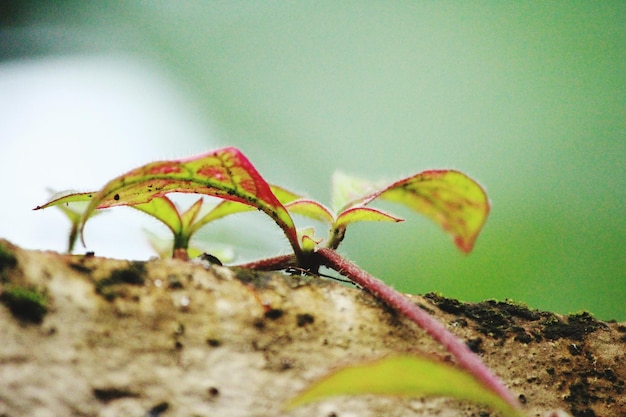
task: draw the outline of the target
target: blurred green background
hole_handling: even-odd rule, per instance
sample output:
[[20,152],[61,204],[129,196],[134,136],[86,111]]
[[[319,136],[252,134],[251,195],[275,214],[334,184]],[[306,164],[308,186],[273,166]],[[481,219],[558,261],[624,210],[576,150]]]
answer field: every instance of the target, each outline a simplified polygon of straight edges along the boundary
[[[3,63],[40,56],[75,56],[83,54],[121,54],[152,62],[176,78],[193,110],[218,131],[219,143],[240,146],[270,182],[280,183],[328,203],[331,172],[337,169],[372,180],[392,180],[430,168],[456,168],[484,183],[492,202],[492,213],[472,255],[461,255],[442,232],[427,221],[395,206],[385,207],[409,220],[402,224],[357,224],[349,231],[341,249],[355,262],[401,291],[419,293],[433,291],[468,301],[506,298],[524,302],[532,307],[566,313],[587,310],[604,319],[626,320],[626,2],[409,2],[340,2],[72,1],[50,2],[7,1],[0,6]],[[184,148],[185,130],[175,140]],[[136,138],[149,146],[150,138]]]

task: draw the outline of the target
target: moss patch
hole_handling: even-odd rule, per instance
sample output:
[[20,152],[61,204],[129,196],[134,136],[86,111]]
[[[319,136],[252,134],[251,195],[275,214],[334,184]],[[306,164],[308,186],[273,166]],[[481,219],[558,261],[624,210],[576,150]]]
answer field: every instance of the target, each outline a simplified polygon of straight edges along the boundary
[[95,285],[96,292],[110,301],[116,298],[119,294],[115,287],[121,284],[143,285],[145,280],[145,264],[141,262],[131,262],[129,266],[125,268],[114,269],[109,276],[98,281]]
[[46,294],[38,289],[15,286],[5,286],[0,296],[0,302],[6,306],[16,318],[25,321],[40,324],[47,312],[47,304],[48,302]]
[[560,320],[555,317],[542,323],[545,326],[543,334],[547,339],[554,340],[562,338],[566,338],[578,341],[582,341],[585,336],[597,330],[605,325],[594,319],[590,313],[586,312],[584,312],[577,314],[569,315],[566,322]]

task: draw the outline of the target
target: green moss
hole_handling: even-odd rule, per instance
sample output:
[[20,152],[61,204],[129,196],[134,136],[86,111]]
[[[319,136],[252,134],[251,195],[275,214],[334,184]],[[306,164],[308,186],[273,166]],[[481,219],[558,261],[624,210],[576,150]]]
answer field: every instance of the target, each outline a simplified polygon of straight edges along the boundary
[[468,318],[475,322],[479,331],[488,336],[500,339],[506,338],[512,336],[522,343],[528,343],[533,339],[531,335],[527,334],[517,321],[528,322],[532,322],[538,320],[546,314],[529,309],[526,305],[509,300],[503,302],[492,300],[485,301],[478,303],[464,303],[457,300],[444,297],[436,293],[429,293],[424,295],[442,311],[462,317]]
[[597,320],[588,312],[583,312],[567,316],[567,322],[564,322],[555,317],[551,320],[542,322],[544,326],[544,335],[547,339],[554,340],[562,338],[566,338],[574,340],[581,341],[589,334],[594,332],[605,325]]
[[26,321],[38,324],[42,322],[44,317],[47,312],[47,305],[48,301],[45,293],[35,288],[29,288],[17,286],[5,286],[0,296],[0,302],[6,306],[16,318]]
[[95,288],[97,293],[103,296],[110,301],[114,299],[119,295],[115,288],[115,286],[122,284],[139,285],[144,285],[145,264],[140,262],[132,262],[128,268],[120,268],[112,271],[109,277],[101,279],[96,283]]

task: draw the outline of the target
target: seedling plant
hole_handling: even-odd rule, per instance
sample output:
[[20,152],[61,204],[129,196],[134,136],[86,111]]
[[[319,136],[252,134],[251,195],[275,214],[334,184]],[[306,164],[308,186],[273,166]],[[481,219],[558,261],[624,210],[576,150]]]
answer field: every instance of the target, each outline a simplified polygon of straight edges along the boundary
[[[257,209],[269,216],[281,228],[294,253],[251,262],[240,266],[262,270],[297,270],[317,275],[321,267],[330,268],[353,282],[420,326],[454,356],[460,369],[429,359],[401,356],[384,359],[379,362],[357,366],[350,386],[365,377],[368,381],[384,383],[382,387],[374,383],[355,391],[340,390],[345,383],[341,372],[316,385],[290,402],[289,406],[296,406],[335,393],[375,393],[417,395],[449,395],[485,403],[511,416],[520,416],[519,404],[503,384],[463,342],[451,333],[439,322],[403,295],[343,257],[336,251],[346,234],[347,226],[356,222],[399,222],[404,220],[370,205],[376,201],[385,200],[402,204],[434,221],[452,236],[456,246],[464,253],[470,253],[491,209],[486,193],[476,181],[456,170],[428,170],[383,186],[340,174],[333,176],[331,208],[277,186],[269,185],[242,152],[231,146],[185,159],[152,162],[114,178],[98,191],[64,195],[34,209],[86,201],[87,207],[74,222],[84,245],[84,226],[96,210],[128,205],[164,222],[174,235],[172,253],[173,258],[188,259],[189,240],[201,228],[211,222],[229,215]],[[200,216],[202,197],[181,214],[168,197],[168,193],[190,193],[217,197],[223,200],[206,214]],[[405,386],[389,373],[389,369],[404,369],[424,380],[432,379],[432,365],[451,383],[417,386],[408,378]],[[328,227],[328,236],[320,238],[312,227],[297,229],[291,214],[296,214],[320,221]],[[468,376],[477,383],[478,389],[464,380]],[[450,391],[450,385],[461,388]]]

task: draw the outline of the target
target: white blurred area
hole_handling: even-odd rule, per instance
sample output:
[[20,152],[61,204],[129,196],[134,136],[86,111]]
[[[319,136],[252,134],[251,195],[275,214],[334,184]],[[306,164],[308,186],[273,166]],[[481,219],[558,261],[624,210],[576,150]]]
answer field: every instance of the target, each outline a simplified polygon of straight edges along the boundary
[[[36,211],[31,209],[49,200],[50,194],[46,189],[86,191],[96,190],[117,175],[153,160],[183,157],[203,152],[218,146],[209,123],[200,117],[175,81],[149,62],[125,56],[99,55],[31,59],[0,63],[0,237],[26,248],[65,251],[70,223],[60,210],[53,208]],[[155,254],[148,244],[143,228],[160,231],[167,238],[167,229],[159,229],[156,221],[125,206],[91,219],[86,228],[86,249],[78,243],[74,252],[95,251],[96,255],[130,259],[146,259]]]

